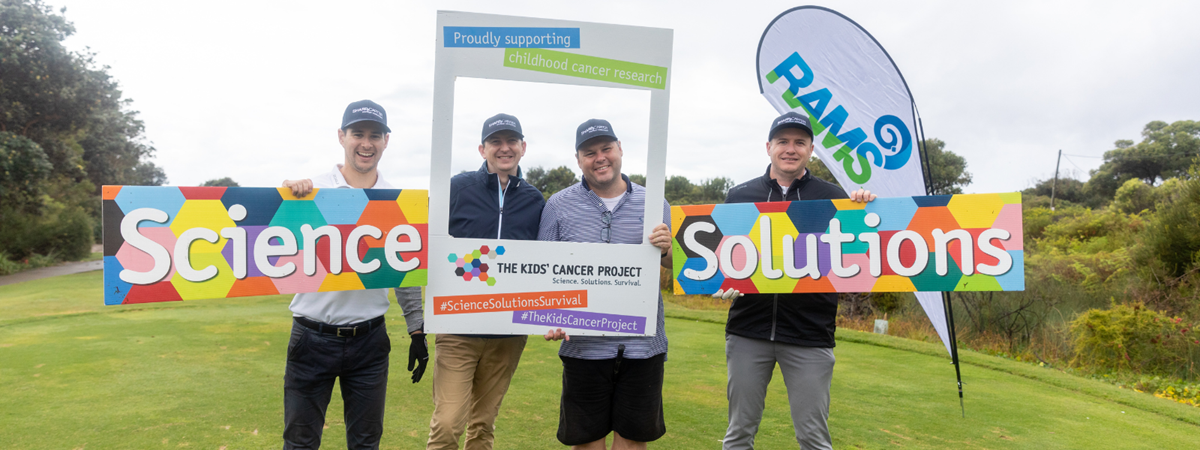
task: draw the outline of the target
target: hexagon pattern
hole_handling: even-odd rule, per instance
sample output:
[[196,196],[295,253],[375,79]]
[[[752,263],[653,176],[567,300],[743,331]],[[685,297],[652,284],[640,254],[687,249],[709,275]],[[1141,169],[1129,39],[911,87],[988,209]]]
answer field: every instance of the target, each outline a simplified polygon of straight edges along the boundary
[[[102,190],[104,216],[106,220],[104,269],[105,303],[110,305],[194,299],[417,286],[426,285],[428,196],[427,190],[404,190],[317,189],[306,198],[296,198],[286,189],[266,188],[181,187],[105,186]],[[201,282],[190,282],[177,273],[173,258],[164,278],[150,284],[136,285],[123,281],[120,276],[121,271],[148,272],[155,266],[154,257],[125,240],[118,230],[124,216],[139,208],[151,208],[166,212],[167,223],[141,222],[138,233],[173,254],[177,239],[188,229],[205,228],[219,234],[216,244],[197,239],[190,246],[190,263],[193,269],[217,268],[216,276]],[[385,251],[386,232],[401,224],[413,226],[419,232],[422,243],[420,251],[397,253],[401,261],[420,259],[417,268],[408,272],[395,271],[387,262]],[[300,229],[305,223],[316,229],[324,225],[334,225],[342,241],[341,272],[331,273],[331,237],[319,237],[313,258],[317,258],[313,276],[305,275],[305,241]],[[255,245],[260,235],[271,226],[286,228],[296,236],[297,254],[267,257],[261,269],[256,262]],[[381,229],[384,239],[365,237],[355,243],[359,259],[367,263],[378,260],[380,268],[370,273],[355,273],[347,264],[347,238],[356,225],[371,225]],[[239,280],[234,274],[235,256],[239,246],[244,246],[246,275]],[[245,239],[230,239],[220,236],[221,230],[235,227],[245,230]],[[286,276],[275,278],[266,276],[262,270],[289,266],[294,269]],[[477,264],[473,277],[494,285],[494,279],[486,276],[487,264]],[[245,210],[241,217],[230,211],[237,205]],[[270,247],[282,245],[276,238],[263,243]],[[479,251],[494,258],[497,251]]]
[[[674,243],[674,283],[676,294],[711,294],[720,289],[736,288],[744,293],[965,291],[982,290],[1024,290],[1021,200],[1020,193],[881,198],[863,205],[844,199],[789,202],[704,205],[671,207]],[[971,259],[970,268],[997,265],[1003,252],[1012,263],[1008,271],[998,275],[986,275],[975,270],[964,276],[965,260]],[[939,254],[935,230],[945,233],[963,229],[969,237],[948,240]],[[702,249],[683,247],[688,228],[703,223],[715,230],[694,232],[693,239]],[[921,262],[918,243],[914,243],[913,231],[926,250],[925,267],[913,276],[898,275]],[[991,237],[986,244],[979,242],[983,232],[989,229],[1008,231],[1008,240]],[[718,268],[709,278],[698,280],[686,276],[709,272],[707,258],[717,260]],[[859,269],[852,276],[841,277],[831,270],[834,264]],[[837,218],[841,236],[850,242],[835,243],[829,223]],[[887,255],[889,246],[894,247],[894,257],[902,268],[892,267]],[[763,238],[770,239],[769,261],[764,261]],[[936,268],[939,257],[945,260],[945,274],[938,274]],[[756,247],[749,254],[743,247],[746,238]],[[840,262],[832,259],[835,244],[841,252]],[[871,274],[872,261],[877,261],[879,275]],[[757,265],[750,274],[742,273],[749,263]],[[809,247],[807,237],[815,237],[816,248]],[[809,265],[819,276],[809,277]],[[784,252],[784,244],[790,242],[790,252]],[[873,234],[878,240],[877,244],[868,241]],[[722,259],[721,254],[729,254],[728,262]],[[764,225],[770,225],[770,233],[765,233]]]
[[448,255],[447,259],[457,267],[454,270],[455,275],[463,278],[464,281],[468,281],[477,280],[485,283],[489,286],[494,286],[497,282],[496,278],[488,273],[489,267],[487,263],[483,262],[483,258],[494,259],[499,255],[503,255],[505,251],[504,245],[493,248],[483,244],[480,248],[472,250],[460,256],[456,253],[452,253]]

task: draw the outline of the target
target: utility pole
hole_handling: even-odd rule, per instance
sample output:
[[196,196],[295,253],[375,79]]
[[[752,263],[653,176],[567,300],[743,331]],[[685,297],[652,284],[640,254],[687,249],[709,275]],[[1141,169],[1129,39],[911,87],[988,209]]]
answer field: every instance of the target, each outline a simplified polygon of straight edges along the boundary
[[1052,192],[1050,204],[1051,210],[1055,211],[1054,205],[1054,201],[1057,182],[1059,171],[1059,167],[1061,163],[1061,158],[1062,154],[1061,149],[1058,152],[1058,159],[1056,163],[1056,167],[1054,181],[1052,185]]

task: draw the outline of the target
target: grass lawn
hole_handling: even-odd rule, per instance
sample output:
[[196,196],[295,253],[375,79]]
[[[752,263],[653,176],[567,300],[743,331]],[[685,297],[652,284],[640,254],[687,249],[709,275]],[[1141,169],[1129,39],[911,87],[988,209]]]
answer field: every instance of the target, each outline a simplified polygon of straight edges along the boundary
[[[282,378],[290,320],[286,296],[211,300],[111,307],[102,306],[100,271],[0,287],[0,449],[280,448],[282,425]],[[829,423],[837,448],[1200,448],[1200,409],[1038,367],[969,352],[963,354],[967,417],[960,415],[953,370],[940,343],[926,343],[840,330]],[[720,312],[688,310],[671,305],[667,327],[671,347],[664,389],[668,434],[650,447],[665,449],[719,449],[726,423],[724,343]],[[497,449],[560,449],[555,437],[561,369],[554,344],[531,338],[497,423]],[[394,343],[383,448],[423,449],[431,410],[429,378],[414,386],[404,370],[408,345],[400,314],[390,314],[388,322]],[[777,371],[757,443],[762,449],[795,448],[782,380]],[[326,448],[342,448],[345,444],[340,401],[336,389],[325,436]]]

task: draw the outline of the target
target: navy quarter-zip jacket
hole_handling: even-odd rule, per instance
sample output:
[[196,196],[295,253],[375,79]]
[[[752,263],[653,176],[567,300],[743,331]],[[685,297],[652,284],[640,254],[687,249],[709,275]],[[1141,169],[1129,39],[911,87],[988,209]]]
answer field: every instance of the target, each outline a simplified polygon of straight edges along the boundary
[[[834,335],[836,327],[837,293],[783,293],[779,294],[747,294],[734,300],[730,308],[726,329],[726,333],[749,338],[774,341],[809,347],[831,348],[835,346]],[[845,199],[849,196],[838,186],[815,177],[809,172],[793,182],[785,192],[777,182],[770,177],[770,165],[764,175],[736,186],[728,192],[725,203],[751,203],[828,199]]]
[[520,178],[521,173],[519,167],[517,176],[510,176],[504,192],[503,209],[500,203],[498,174],[489,173],[486,161],[478,171],[459,174],[451,179],[449,215],[449,234],[454,237],[465,238],[536,240],[545,200],[539,190]]

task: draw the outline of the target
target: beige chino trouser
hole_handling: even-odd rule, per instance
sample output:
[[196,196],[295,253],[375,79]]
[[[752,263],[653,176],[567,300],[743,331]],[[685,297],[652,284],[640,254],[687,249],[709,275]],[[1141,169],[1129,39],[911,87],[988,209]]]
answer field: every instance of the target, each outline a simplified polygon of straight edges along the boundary
[[430,425],[430,435],[427,445],[427,450],[459,449],[459,436],[466,430],[465,450],[489,450],[493,448],[495,422],[502,400],[508,389],[526,343],[527,336],[517,336],[492,339],[444,334],[435,336],[435,353],[432,391],[434,404],[434,410]]

